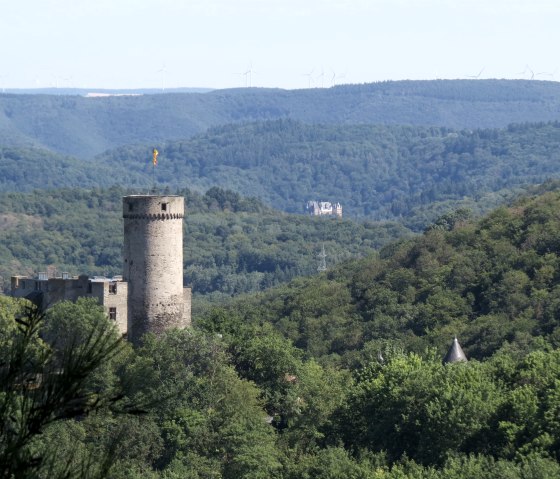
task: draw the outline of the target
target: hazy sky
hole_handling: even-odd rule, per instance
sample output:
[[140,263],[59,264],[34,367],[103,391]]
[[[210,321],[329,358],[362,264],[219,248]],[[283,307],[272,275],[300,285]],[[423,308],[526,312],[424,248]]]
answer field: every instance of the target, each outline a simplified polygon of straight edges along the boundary
[[479,77],[560,80],[560,0],[0,0],[0,88],[59,87],[107,88],[178,87],[199,87],[222,88],[246,86],[293,88],[328,87],[334,83],[358,83],[387,80]]

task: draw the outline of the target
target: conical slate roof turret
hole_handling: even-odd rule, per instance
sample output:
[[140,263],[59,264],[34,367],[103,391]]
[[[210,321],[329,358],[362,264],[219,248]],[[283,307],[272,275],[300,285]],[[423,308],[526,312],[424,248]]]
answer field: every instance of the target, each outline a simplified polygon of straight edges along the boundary
[[469,361],[468,360],[458,341],[456,337],[455,337],[452,344],[443,360],[444,364],[450,363],[463,362]]

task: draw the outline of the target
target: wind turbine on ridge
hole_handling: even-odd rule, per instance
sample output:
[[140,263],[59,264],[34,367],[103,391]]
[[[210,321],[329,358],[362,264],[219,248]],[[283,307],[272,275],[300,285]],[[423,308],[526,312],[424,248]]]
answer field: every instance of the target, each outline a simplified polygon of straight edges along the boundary
[[244,72],[236,72],[232,74],[239,76],[240,78],[240,87],[243,87],[243,79],[242,81],[241,77],[244,77],[246,83],[246,73]]
[[314,69],[313,67],[309,73],[304,73],[303,76],[307,76],[308,78],[308,88],[311,88],[311,83],[313,79],[312,74],[313,76]]
[[331,68],[332,73],[331,82],[331,86],[333,86],[333,88],[336,84],[336,80],[345,78],[346,74],[347,73],[345,73],[341,75],[337,75],[336,72],[332,69]]
[[321,68],[321,72],[317,77],[317,79],[321,78],[321,88],[324,88],[324,70],[325,69]]
[[481,75],[485,69],[485,67],[483,67],[479,72],[477,75],[467,75],[467,78],[476,79],[478,79]]
[[162,67],[157,73],[161,73],[162,75],[162,92],[166,91],[165,90],[165,76],[167,71],[165,63],[164,63]]
[[66,85],[66,88],[72,88],[73,82],[72,83],[73,77],[74,76],[67,76],[69,77],[62,78],[62,84],[63,86]]
[[249,79],[249,87],[252,87],[252,73],[254,72],[252,68],[252,62],[250,62],[249,66],[245,73],[245,85],[247,88],[247,75]]
[[553,71],[555,72],[539,72],[534,75],[537,76],[543,76],[547,77],[551,79],[551,81],[554,81],[555,74],[557,73],[558,69],[557,69]]
[[531,75],[530,80],[534,80],[535,75],[533,71],[527,63],[523,71],[518,73],[524,75],[527,73],[530,73]]

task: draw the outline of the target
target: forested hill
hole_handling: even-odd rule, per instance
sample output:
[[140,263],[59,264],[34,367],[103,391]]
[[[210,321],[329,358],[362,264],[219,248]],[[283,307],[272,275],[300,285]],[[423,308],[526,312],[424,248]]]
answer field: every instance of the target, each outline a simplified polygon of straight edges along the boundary
[[[339,201],[345,216],[404,221],[409,226],[420,229],[450,208],[467,207],[476,212],[485,211],[511,197],[511,190],[560,176],[560,123],[512,125],[505,129],[463,130],[458,131],[445,128],[357,125],[310,125],[290,120],[276,120],[247,124],[236,124],[214,128],[189,140],[162,143],[155,178],[156,185],[174,190],[186,188],[204,191],[216,185],[248,197],[257,197],[274,209],[301,214],[308,200]],[[135,147],[123,147],[104,154],[91,161],[74,159],[35,149],[0,148],[0,191],[27,191],[38,188],[112,186],[145,190],[152,187],[151,145]]]
[[422,235],[395,243],[381,250],[379,256],[342,264],[319,276],[299,279],[254,298],[235,301],[233,307],[223,312],[215,311],[203,322],[218,331],[234,331],[242,325],[269,322],[309,355],[326,362],[352,367],[367,363],[380,352],[406,350],[423,354],[428,347],[435,347],[442,358],[449,345],[450,339],[457,335],[469,357],[481,359],[491,356],[501,349],[519,355],[544,346],[557,348],[560,343],[560,192],[555,190],[533,198],[524,198],[509,207],[500,207],[478,222],[454,221],[433,226]]
[[560,84],[555,82],[512,80],[432,80],[428,81],[403,81],[298,90],[285,90],[250,88],[231,90],[218,90],[206,93],[176,93],[122,97],[89,98],[63,95],[0,95],[0,144],[7,146],[35,146],[85,158],[122,145],[138,143],[158,143],[166,140],[183,139],[217,125],[267,119],[292,118],[306,123],[339,124],[396,124],[442,126],[457,128],[481,128],[504,127],[511,123],[560,120]]
[[[160,161],[156,169],[156,177],[159,183],[203,189],[216,185],[236,191],[245,196],[259,197],[266,203],[284,211],[301,213],[310,198],[341,202],[346,216],[380,219],[399,219],[403,217],[417,225],[430,222],[435,218],[431,211],[440,207],[466,206],[477,209],[476,200],[483,206],[496,206],[501,200],[498,191],[541,182],[560,174],[560,123],[530,124],[511,126],[506,129],[464,130],[458,131],[442,128],[390,126],[371,126],[309,125],[291,120],[279,120],[248,124],[217,127],[188,141],[170,142],[160,147]],[[127,181],[150,181],[148,162],[138,160],[149,157],[149,147],[137,148],[120,148],[97,158],[94,164],[128,171]]]
[[[257,200],[242,198],[236,193],[213,187],[203,195],[185,189],[178,193],[185,196],[187,213],[184,224],[184,281],[193,287],[194,293],[204,295],[212,294],[214,299],[249,292],[259,291],[302,275],[315,274],[319,263],[318,255],[325,246],[328,266],[348,259],[365,256],[394,240],[411,233],[396,223],[354,222],[290,215],[267,208]],[[49,270],[68,271],[72,274],[116,275],[122,273],[122,196],[128,192],[117,187],[107,190],[66,189],[28,193],[0,193],[0,287],[3,278],[7,288],[10,275],[35,273]]]
[[[90,300],[57,303],[39,318],[21,301],[0,296],[0,406],[0,418],[4,424],[0,455],[0,473],[5,477],[168,479],[172,478],[275,479],[547,479],[560,477],[560,217],[560,192],[552,191],[538,197],[522,199],[510,208],[499,208],[479,222],[451,221],[438,223],[422,236],[389,245],[376,257],[346,263],[313,278],[301,278],[288,285],[251,297],[239,298],[231,308],[215,308],[188,328],[144,336],[142,344],[135,348],[123,341],[101,308]],[[245,211],[263,208],[256,201],[237,198],[231,193],[215,190],[197,198],[200,208]],[[442,356],[456,334],[470,357],[467,363],[442,364]],[[48,218],[66,208],[60,196],[46,202],[29,201]],[[21,196],[11,195],[14,209],[23,202]],[[91,202],[103,203],[108,197],[92,195]],[[32,246],[44,239],[35,237]]]

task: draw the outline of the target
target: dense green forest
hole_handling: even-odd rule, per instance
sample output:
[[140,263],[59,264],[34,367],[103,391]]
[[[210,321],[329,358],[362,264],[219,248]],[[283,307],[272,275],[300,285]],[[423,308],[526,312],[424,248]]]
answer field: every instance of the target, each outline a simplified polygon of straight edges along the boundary
[[[508,200],[523,186],[540,182],[560,174],[560,123],[512,125],[505,129],[455,131],[445,128],[390,126],[372,126],[308,125],[290,120],[264,122],[217,127],[189,140],[163,143],[159,148],[160,160],[155,170],[155,185],[166,185],[174,190],[189,189],[204,191],[216,185],[246,196],[257,197],[273,208],[294,213],[302,213],[308,200],[341,201],[345,216],[397,220],[419,231],[444,212],[454,208],[467,207],[479,214]],[[83,162],[80,170],[78,161],[34,150],[0,149],[0,188],[4,191],[26,191],[47,186],[58,187],[117,185],[127,188],[146,189],[152,186],[151,146],[119,148],[98,157],[92,162]]]
[[511,123],[560,120],[560,86],[555,82],[514,80],[434,80],[384,82],[360,85],[343,85],[325,89],[286,90],[251,88],[212,91],[207,93],[173,93],[153,95],[96,98],[62,95],[26,95],[0,94],[0,145],[11,147],[40,147],[83,158],[87,158],[119,146],[138,143],[160,143],[166,140],[185,139],[210,127],[229,123],[288,118],[308,123],[333,124],[392,124],[438,126],[457,128],[485,128],[504,127]]
[[[184,225],[184,259],[185,283],[193,286],[194,293],[207,294],[213,293],[216,298],[260,290],[289,280],[295,277],[316,273],[319,262],[318,256],[324,244],[329,266],[348,259],[367,255],[391,241],[411,232],[396,223],[356,222],[286,214],[270,209],[257,200],[242,198],[236,193],[215,187],[203,194],[181,189],[179,193],[185,196],[187,213]],[[0,194],[0,276],[4,277],[6,289],[11,275],[51,270],[68,271],[73,274],[113,275],[122,273],[123,226],[122,221],[122,197],[128,191],[115,187],[108,190],[93,190],[73,189]]]
[[110,185],[121,183],[126,176],[126,171],[114,166],[97,164],[94,168],[75,158],[58,154],[41,148],[13,148],[0,145],[0,191],[31,191],[35,189],[74,188],[93,188],[103,185]]
[[[248,296],[196,318],[193,329],[146,337],[138,349],[119,341],[111,324],[89,301],[57,304],[44,319],[27,310],[24,303],[0,297],[0,352],[4,365],[0,370],[0,468],[3,477],[213,478],[344,479],[477,479],[481,478],[544,479],[560,476],[560,355],[558,349],[560,328],[559,191],[550,191],[536,197],[526,197],[473,223],[463,211],[444,216],[420,236],[392,243],[374,257],[345,262],[314,278],[303,278],[253,297]],[[468,363],[442,364],[442,358],[454,335],[458,335],[470,359]]]
[[436,347],[442,355],[451,337],[458,335],[468,356],[482,359],[493,354],[506,342],[515,350],[532,349],[534,341],[544,341],[555,347],[560,339],[560,318],[559,229],[560,193],[556,190],[534,197],[525,197],[509,207],[500,207],[478,222],[467,221],[460,211],[443,217],[421,236],[395,242],[382,249],[377,255],[338,266],[319,276],[298,279],[285,286],[263,293],[259,297],[235,302],[226,315],[242,324],[265,321],[272,324],[298,347],[319,359],[350,365],[361,361],[359,352],[381,351],[387,347],[422,353],[427,347]]
[[[122,273],[122,195],[158,190],[185,196],[184,281],[194,290],[193,328],[147,337],[137,349],[121,338],[101,309],[90,300],[57,304],[42,315],[27,302],[0,295],[0,478],[229,479],[546,479],[560,476],[560,186],[560,87],[556,82],[486,80],[388,82],[290,91],[250,88],[207,92],[98,98],[64,95],[0,95],[0,287],[14,274],[56,270],[109,276]],[[342,202],[345,220],[316,218],[301,214],[308,199]],[[456,335],[470,360],[466,363],[442,365],[442,358]],[[328,270],[318,274],[319,254],[324,245]],[[151,148],[160,150],[159,165],[151,169]]]
[[[347,126],[307,125],[290,120],[217,127],[188,141],[170,142],[160,148],[161,160],[156,173],[157,180],[164,184],[185,183],[201,189],[216,185],[236,191],[246,196],[256,196],[275,208],[300,214],[310,198],[341,202],[345,215],[378,219],[403,219],[417,225],[420,213],[425,214],[423,227],[434,219],[428,210],[437,211],[439,202],[447,208],[465,206],[477,209],[499,204],[503,190],[541,182],[560,173],[560,123],[512,125],[505,129],[455,131],[444,128],[389,126]],[[139,174],[146,169],[146,163],[137,160],[148,156],[148,148],[120,148],[98,158],[96,164],[113,165]]]

